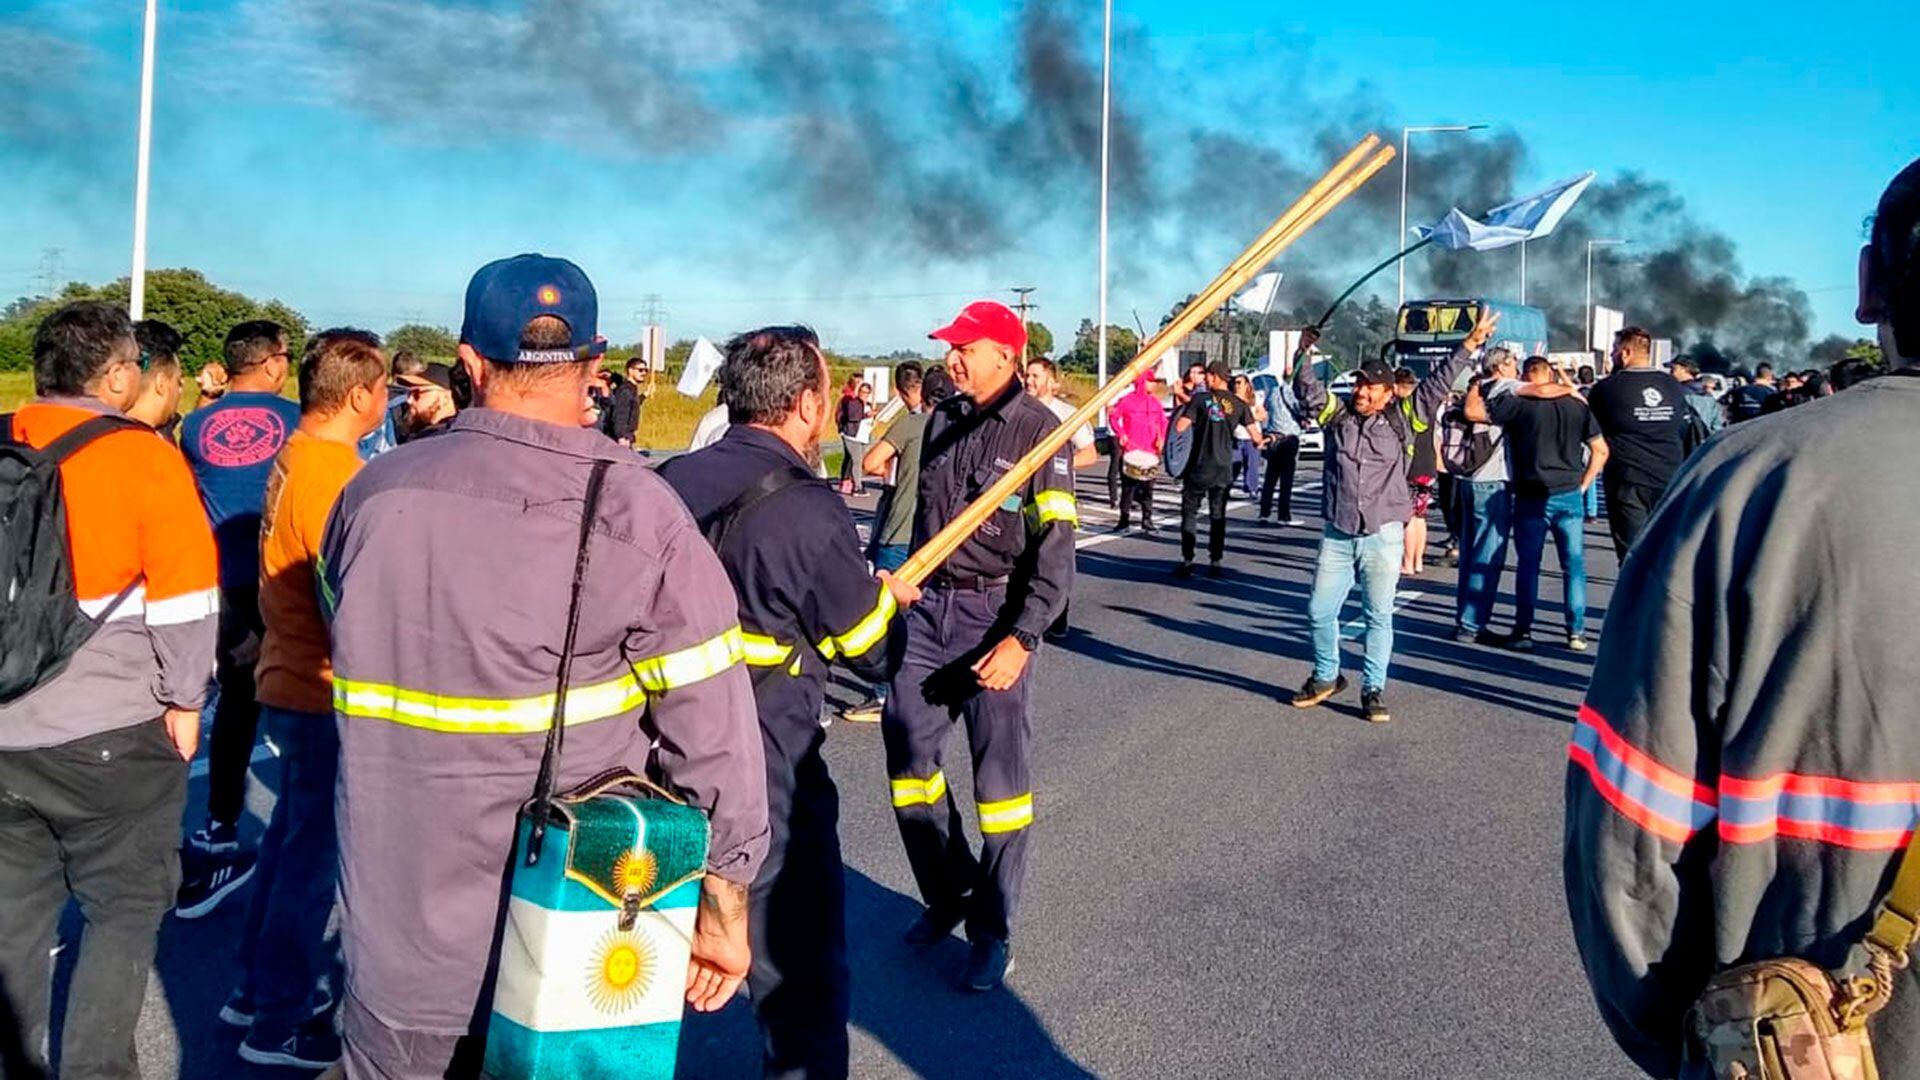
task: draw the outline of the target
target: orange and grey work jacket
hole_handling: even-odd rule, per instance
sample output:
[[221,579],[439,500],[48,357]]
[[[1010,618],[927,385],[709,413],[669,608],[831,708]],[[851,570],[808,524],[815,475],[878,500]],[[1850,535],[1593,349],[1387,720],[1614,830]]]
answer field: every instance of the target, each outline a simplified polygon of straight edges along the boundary
[[371,462],[346,488],[327,528],[320,570],[323,605],[331,610],[341,767],[337,798],[348,993],[389,1027],[443,1034],[465,1032],[482,988],[518,808],[532,792],[550,720],[588,475],[595,460],[611,461],[594,526],[568,701],[559,783],[563,790],[614,766],[643,771],[709,813],[712,825],[709,871],[742,885],[752,881],[767,847],[767,811],[763,754],[734,595],[726,575],[679,498],[640,461],[594,430],[562,427],[477,408],[461,413],[443,433],[413,441]]

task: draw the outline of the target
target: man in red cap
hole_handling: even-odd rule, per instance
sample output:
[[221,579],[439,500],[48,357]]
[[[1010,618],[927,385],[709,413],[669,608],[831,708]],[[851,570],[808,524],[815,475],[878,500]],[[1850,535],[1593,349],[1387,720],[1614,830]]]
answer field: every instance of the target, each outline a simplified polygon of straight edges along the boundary
[[[905,936],[915,946],[937,945],[964,921],[972,948],[960,984],[976,992],[996,989],[1013,968],[1010,929],[1022,879],[1033,806],[1029,765],[1028,666],[1044,632],[1064,608],[1071,587],[1076,519],[1071,462],[1064,448],[994,512],[927,582],[921,603],[904,613],[903,655],[882,718],[895,815],[926,909]],[[949,345],[944,362],[959,393],[936,408],[929,422],[918,485],[914,547],[924,545],[1059,424],[1052,412],[1024,391],[1016,377],[1027,337],[1016,313],[1001,304],[982,300],[969,305],[948,325],[929,336]],[[966,720],[983,848],[975,856],[942,771],[944,741],[956,718]]]

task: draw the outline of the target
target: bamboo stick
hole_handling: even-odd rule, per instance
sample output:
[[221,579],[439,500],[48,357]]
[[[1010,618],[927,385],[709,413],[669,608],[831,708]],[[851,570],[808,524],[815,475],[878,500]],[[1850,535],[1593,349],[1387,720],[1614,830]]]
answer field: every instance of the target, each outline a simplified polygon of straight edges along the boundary
[[895,576],[915,585],[923,583],[1011,495],[1056,454],[1079,429],[1130,388],[1135,378],[1159,360],[1160,356],[1199,325],[1273,259],[1394,158],[1393,146],[1382,146],[1362,165],[1357,164],[1380,143],[1378,137],[1369,133],[1227,267],[1178,316],[1150,340],[1128,364],[946,526],[908,559]]

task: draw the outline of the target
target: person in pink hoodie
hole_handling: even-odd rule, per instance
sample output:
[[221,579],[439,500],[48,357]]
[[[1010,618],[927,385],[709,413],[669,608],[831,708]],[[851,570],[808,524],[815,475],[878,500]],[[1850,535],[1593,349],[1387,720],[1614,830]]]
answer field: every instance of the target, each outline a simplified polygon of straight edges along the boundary
[[1148,533],[1156,531],[1152,521],[1152,495],[1154,478],[1158,473],[1167,430],[1167,418],[1159,399],[1152,390],[1153,374],[1145,373],[1136,378],[1133,391],[1119,399],[1109,411],[1108,421],[1117,453],[1121,454],[1123,474],[1118,529],[1129,529],[1132,504],[1139,501],[1142,527]]

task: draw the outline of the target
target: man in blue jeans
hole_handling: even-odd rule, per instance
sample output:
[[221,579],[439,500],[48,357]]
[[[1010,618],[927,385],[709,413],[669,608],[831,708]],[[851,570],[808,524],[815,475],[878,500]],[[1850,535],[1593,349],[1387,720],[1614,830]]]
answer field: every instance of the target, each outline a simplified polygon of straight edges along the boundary
[[1499,320],[1495,313],[1478,321],[1458,350],[1414,387],[1411,409],[1396,408],[1394,369],[1377,358],[1361,365],[1350,401],[1333,396],[1317,376],[1307,353],[1320,336],[1312,327],[1305,331],[1294,365],[1294,392],[1301,405],[1312,412],[1325,433],[1323,509],[1326,520],[1309,607],[1315,658],[1313,672],[1291,701],[1295,708],[1313,707],[1341,692],[1349,683],[1340,673],[1339,614],[1357,579],[1366,624],[1361,709],[1368,722],[1387,722],[1391,717],[1383,697],[1393,642],[1393,605],[1402,561],[1405,523],[1413,514],[1406,470],[1414,437],[1414,422],[1433,424],[1455,381],[1490,338]]
[[[1490,423],[1473,423],[1466,464],[1478,463],[1461,474],[1459,496],[1463,503],[1461,519],[1464,536],[1456,595],[1456,641],[1497,644],[1488,626],[1506,562],[1512,527],[1512,499],[1509,455],[1502,429]],[[1497,397],[1517,387],[1518,361],[1512,349],[1497,345],[1487,351],[1476,387],[1487,400]]]
[[1567,647],[1575,652],[1586,652],[1584,539],[1586,494],[1607,460],[1608,446],[1589,407],[1571,386],[1556,383],[1555,369],[1544,356],[1530,357],[1524,370],[1525,385],[1487,402],[1476,388],[1469,393],[1465,412],[1471,420],[1501,424],[1510,453],[1513,477],[1514,539],[1517,552],[1515,630],[1500,643],[1517,651],[1532,651],[1531,635],[1547,533],[1553,534],[1563,573]]

